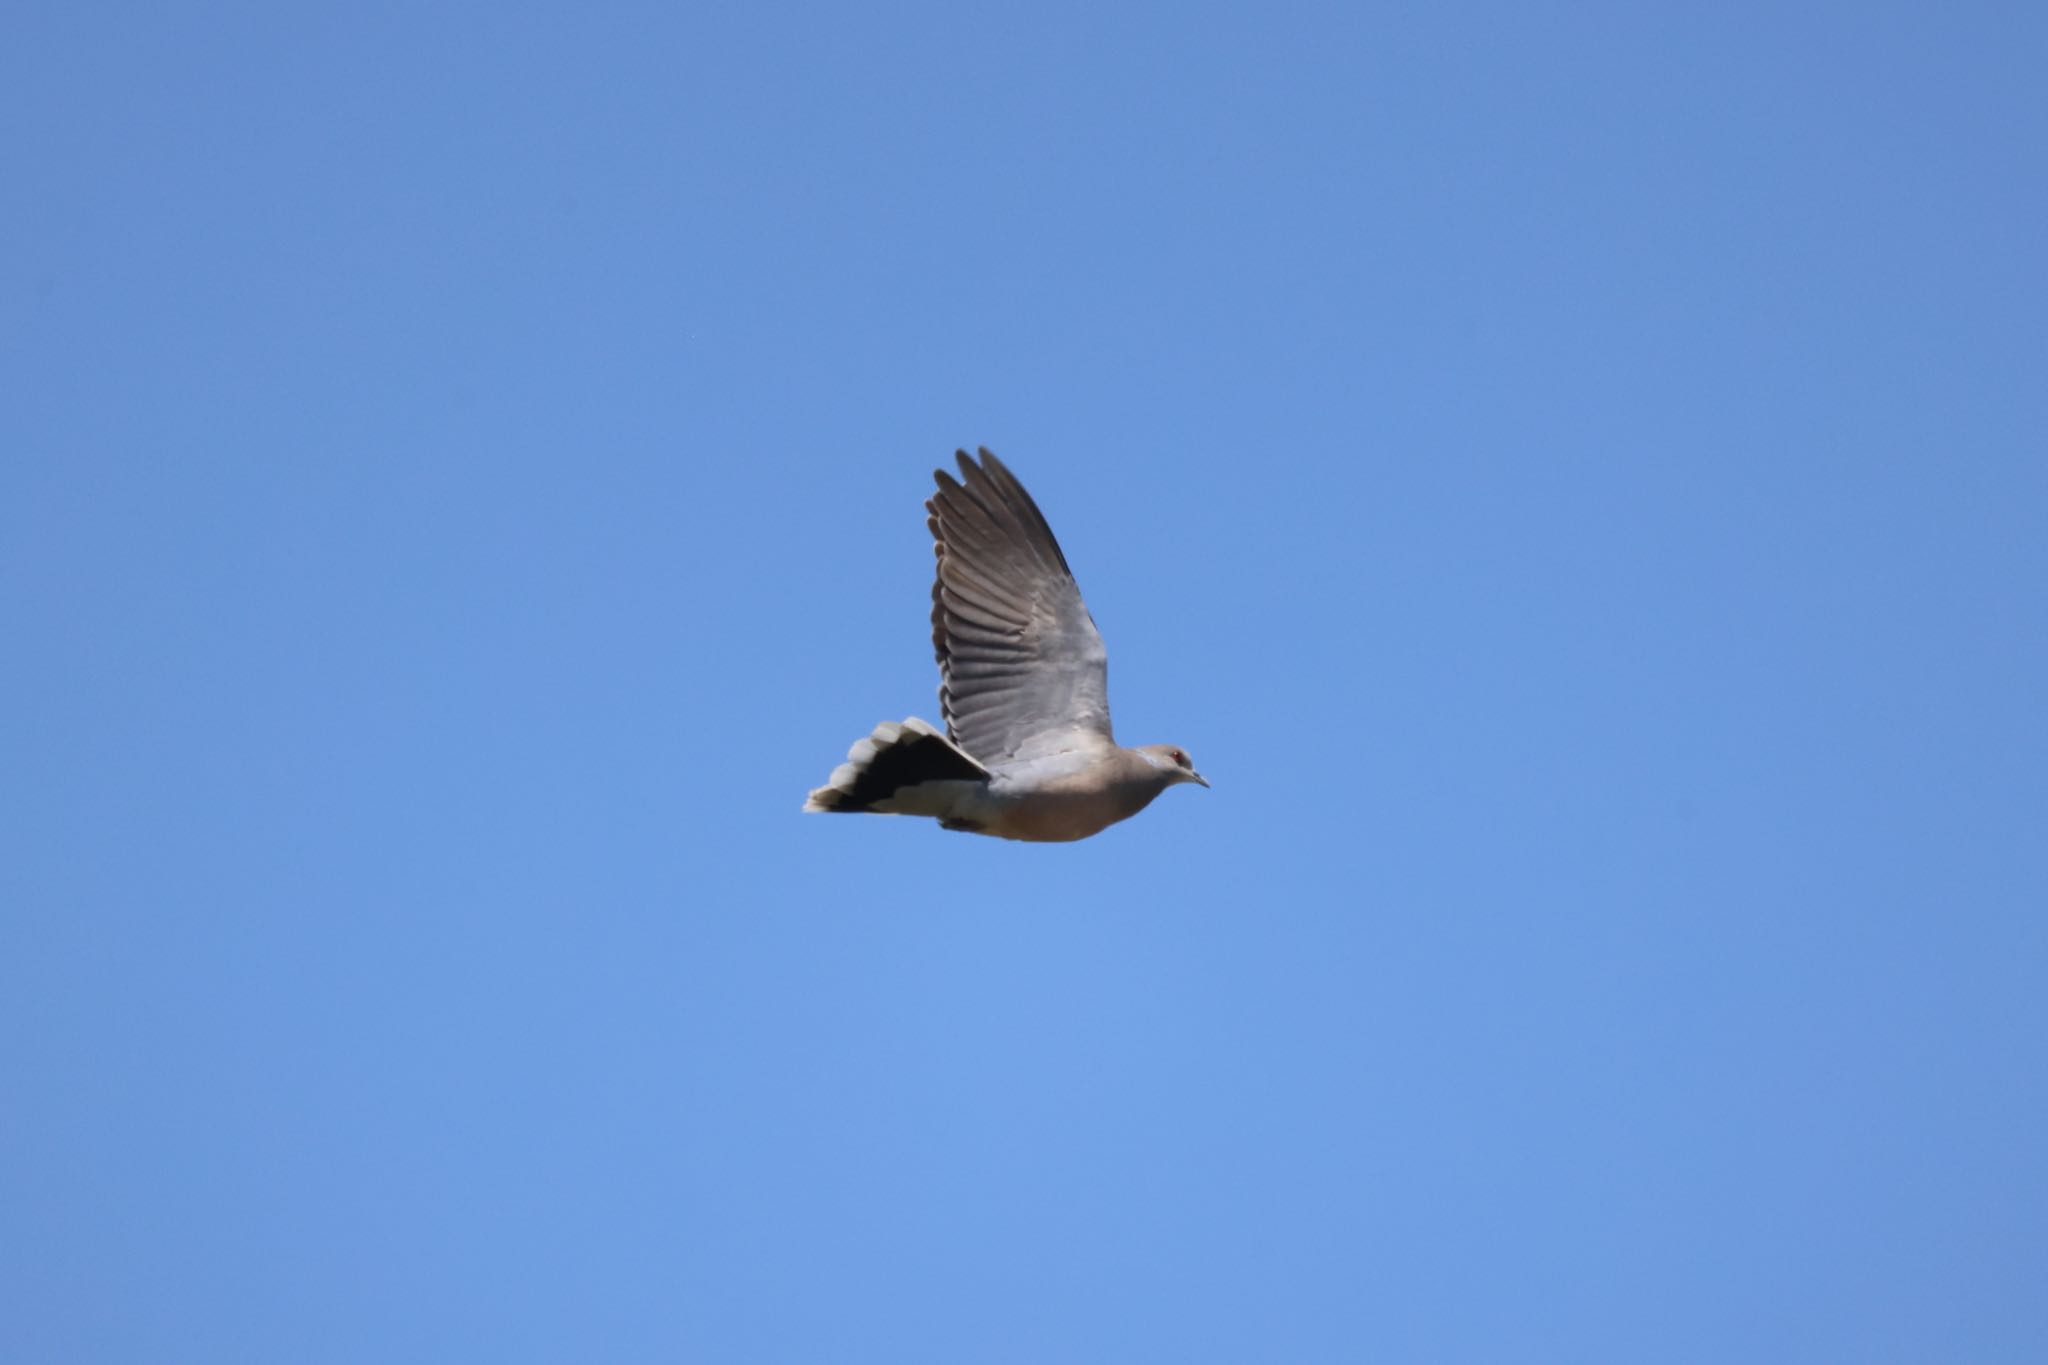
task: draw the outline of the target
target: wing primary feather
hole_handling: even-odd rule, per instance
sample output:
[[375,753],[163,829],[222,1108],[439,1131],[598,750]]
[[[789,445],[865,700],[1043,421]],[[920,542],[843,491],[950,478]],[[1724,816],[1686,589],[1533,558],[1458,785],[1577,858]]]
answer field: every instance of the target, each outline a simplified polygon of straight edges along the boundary
[[1059,571],[1071,576],[1071,570],[1056,537],[1035,501],[1003,462],[983,446],[979,451],[985,473],[1015,512],[1017,520],[1026,531],[1030,540],[1050,553]]

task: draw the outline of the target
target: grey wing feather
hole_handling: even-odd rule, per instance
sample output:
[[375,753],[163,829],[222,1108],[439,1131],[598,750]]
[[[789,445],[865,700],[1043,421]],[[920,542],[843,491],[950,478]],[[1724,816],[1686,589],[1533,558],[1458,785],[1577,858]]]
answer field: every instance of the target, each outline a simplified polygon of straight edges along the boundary
[[963,451],[957,454],[961,478],[935,471],[939,491],[926,503],[938,561],[933,594],[933,640],[941,675],[940,701],[943,718],[953,742],[984,764],[1113,744],[1107,696],[1106,651],[1057,542],[1031,497],[998,459],[983,447],[979,465]]

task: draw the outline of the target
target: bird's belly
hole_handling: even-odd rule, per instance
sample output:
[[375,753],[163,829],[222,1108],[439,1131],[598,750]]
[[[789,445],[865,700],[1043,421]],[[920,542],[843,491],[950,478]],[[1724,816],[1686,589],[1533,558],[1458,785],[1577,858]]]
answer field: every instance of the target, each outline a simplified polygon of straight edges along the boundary
[[1009,800],[997,799],[983,818],[981,832],[1008,839],[1033,842],[1070,842],[1086,838],[1141,811],[1155,793],[1129,793],[1121,791],[1063,791],[1056,787]]

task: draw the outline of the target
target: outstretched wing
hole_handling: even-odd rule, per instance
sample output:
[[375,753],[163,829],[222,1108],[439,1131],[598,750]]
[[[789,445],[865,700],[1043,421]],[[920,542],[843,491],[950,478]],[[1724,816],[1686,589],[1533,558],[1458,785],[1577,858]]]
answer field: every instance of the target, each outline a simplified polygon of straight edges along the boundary
[[942,679],[940,693],[942,716],[954,742],[984,765],[1113,744],[1107,694],[1105,648],[1056,540],[1030,496],[1001,462],[983,447],[979,462],[959,451],[960,479],[936,470],[939,491],[926,503],[938,561],[933,596],[933,639]]

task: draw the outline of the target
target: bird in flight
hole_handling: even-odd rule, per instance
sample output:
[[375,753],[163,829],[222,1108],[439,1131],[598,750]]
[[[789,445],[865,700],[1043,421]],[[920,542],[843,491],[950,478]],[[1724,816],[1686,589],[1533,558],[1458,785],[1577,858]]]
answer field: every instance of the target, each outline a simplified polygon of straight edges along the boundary
[[805,811],[905,814],[937,818],[943,828],[1023,841],[1058,842],[1081,840],[1144,809],[1163,789],[1183,782],[1209,786],[1183,749],[1169,744],[1122,748],[1113,739],[1107,696],[1106,650],[1053,533],[1028,493],[1003,463],[983,447],[978,460],[958,451],[960,478],[936,470],[937,493],[925,503],[938,561],[932,608],[933,640],[941,677],[939,698],[946,734],[918,718],[880,724],[806,801]]

